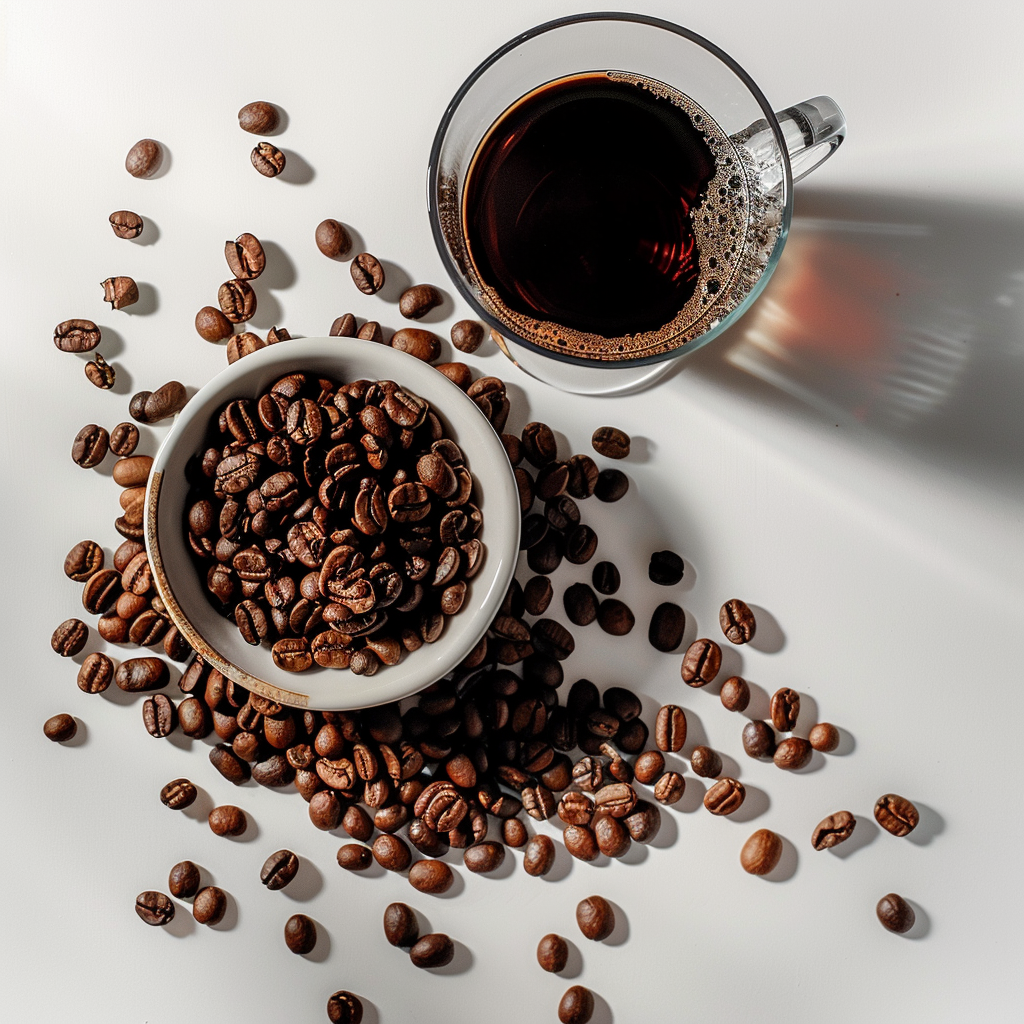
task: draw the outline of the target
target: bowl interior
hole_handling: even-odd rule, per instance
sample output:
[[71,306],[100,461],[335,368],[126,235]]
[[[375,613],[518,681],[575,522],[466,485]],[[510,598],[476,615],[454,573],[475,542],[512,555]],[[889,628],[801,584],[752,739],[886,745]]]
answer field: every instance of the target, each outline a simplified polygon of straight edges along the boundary
[[[435,368],[390,347],[354,339],[321,338],[292,340],[262,349],[227,367],[196,394],[178,416],[155,457],[147,492],[145,532],[156,587],[174,623],[197,652],[223,674],[249,689],[282,703],[325,710],[344,710],[380,704],[411,695],[450,672],[472,650],[496,614],[516,568],[520,526],[518,496],[512,469],[497,434],[472,400]],[[194,565],[183,525],[189,488],[185,473],[189,459],[204,448],[211,418],[226,402],[239,397],[255,398],[283,374],[300,371],[323,374],[341,383],[358,379],[391,379],[428,401],[462,451],[475,481],[474,500],[483,513],[483,526],[478,536],[485,548],[484,565],[472,580],[462,610],[447,619],[441,637],[371,676],[360,676],[348,670],[311,669],[302,673],[288,673],[274,665],[268,645],[252,646],[244,642],[234,622],[221,615],[205,597],[205,583]]]

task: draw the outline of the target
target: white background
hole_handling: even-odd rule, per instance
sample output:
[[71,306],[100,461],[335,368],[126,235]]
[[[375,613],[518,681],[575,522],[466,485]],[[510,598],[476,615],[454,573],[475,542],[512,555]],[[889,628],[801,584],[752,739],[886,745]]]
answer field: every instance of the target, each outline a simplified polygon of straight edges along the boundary
[[[584,508],[639,620],[628,640],[581,629],[566,675],[635,687],[648,714],[671,699],[687,707],[692,744],[706,738],[750,789],[748,821],[715,820],[700,807],[695,776],[654,847],[596,867],[560,858],[552,880],[526,877],[517,852],[505,878],[466,876],[449,899],[422,897],[399,876],[347,876],[333,861],[342,838],[314,830],[298,795],[229,785],[208,766],[206,742],[152,740],[141,727],[140,700],[116,691],[87,697],[47,644],[54,625],[79,611],[79,589],[60,572],[66,550],[86,536],[115,547],[116,490],[109,469],[80,471],[68,456],[79,426],[124,420],[129,395],[175,377],[196,388],[224,365],[224,350],[197,337],[192,319],[226,277],[222,241],[248,229],[264,240],[269,256],[254,327],[318,336],[345,310],[399,327],[396,305],[355,292],[345,265],[323,259],[312,242],[315,224],[331,215],[351,225],[367,248],[392,264],[393,278],[448,285],[428,232],[423,174],[434,127],[450,97],[477,61],[519,30],[587,5],[567,2],[139,4],[23,1],[4,5],[2,210],[3,356],[3,825],[5,860],[0,945],[4,1019],[50,1021],[323,1020],[327,994],[344,986],[364,997],[368,1023],[549,1020],[568,981],[542,973],[533,958],[539,936],[557,930],[575,943],[572,974],[599,994],[596,1021],[1011,1020],[1020,997],[1020,724],[1022,387],[1024,383],[1020,14],[1018,5],[867,2],[650,3],[636,8],[687,24],[736,56],[779,108],[820,92],[835,96],[850,122],[848,144],[797,192],[795,223],[781,272],[745,321],[648,394],[615,400],[568,398],[518,374],[490,344],[469,360],[477,370],[509,376],[516,429],[532,418],[553,423],[569,451],[585,450],[593,428],[611,422],[633,434],[629,496],[619,505]],[[818,716],[844,729],[844,755],[821,757],[795,777],[743,756],[740,718],[678,680],[679,655],[656,655],[643,636],[654,604],[675,598],[690,615],[686,638],[715,634],[718,605],[736,595],[761,610],[759,642],[728,653],[727,667],[755,684],[754,714],[782,684],[804,693],[805,729]],[[131,909],[137,891],[165,888],[168,868],[186,856],[232,896],[228,920],[214,930],[195,925],[183,903],[171,928],[146,929]],[[419,972],[382,938],[381,910],[401,898],[461,944],[451,969]],[[235,111],[260,97],[285,109],[288,172],[276,181],[255,174]],[[70,316],[96,319],[119,381],[113,394],[86,383],[81,359],[53,348],[52,326]],[[785,866],[773,881],[748,877],[737,865],[742,839],[763,825],[787,838]],[[596,891],[616,902],[621,923],[609,944],[582,940],[572,918],[576,901]],[[869,814],[875,797],[892,789],[915,800],[921,827],[903,841],[878,831]],[[842,856],[810,849],[813,824],[841,807],[858,815],[858,831]],[[145,135],[162,141],[172,158],[158,179],[134,180],[122,168],[128,147]],[[919,925],[905,938],[886,933],[874,918],[876,899],[895,889],[915,904]],[[257,880],[265,856],[287,845],[304,859],[291,888],[271,894]],[[292,956],[280,938],[284,919],[300,909],[318,921],[322,940],[310,958]],[[668,593],[646,581],[646,557],[666,545],[686,556],[686,580]],[[241,804],[254,824],[241,842],[214,837],[202,816],[223,801]],[[143,301],[122,313],[103,306],[98,281],[119,273],[139,280]],[[170,813],[156,799],[163,783],[185,774],[203,791],[190,813]],[[80,720],[78,739],[63,748],[42,738],[42,721],[65,709]],[[105,220],[117,208],[136,209],[148,225],[137,243],[115,239]],[[450,302],[438,332],[469,311]],[[154,451],[164,428],[144,429],[144,450]],[[559,585],[588,575],[569,566]]]

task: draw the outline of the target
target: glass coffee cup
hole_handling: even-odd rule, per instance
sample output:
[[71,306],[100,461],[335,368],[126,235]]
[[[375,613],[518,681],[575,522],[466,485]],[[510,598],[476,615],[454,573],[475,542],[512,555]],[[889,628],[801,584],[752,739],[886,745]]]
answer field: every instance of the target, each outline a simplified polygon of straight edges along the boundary
[[624,393],[652,383],[679,357],[702,346],[730,327],[762,291],[780,257],[792,214],[792,185],[838,149],[846,130],[842,112],[832,100],[821,96],[776,113],[747,73],[721,49],[689,30],[659,19],[624,13],[595,13],[547,22],[504,44],[472,73],[449,104],[436,133],[428,170],[428,206],[435,242],[453,282],[505,354],[526,373],[566,391],[596,394]]

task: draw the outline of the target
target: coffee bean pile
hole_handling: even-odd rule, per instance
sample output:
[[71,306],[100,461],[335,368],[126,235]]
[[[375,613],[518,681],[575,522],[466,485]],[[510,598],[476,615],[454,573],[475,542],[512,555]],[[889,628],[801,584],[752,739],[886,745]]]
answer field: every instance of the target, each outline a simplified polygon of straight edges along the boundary
[[316,665],[369,675],[442,636],[445,619],[462,609],[470,581],[483,565],[484,547],[477,537],[484,519],[474,501],[474,481],[460,448],[446,434],[429,403],[391,381],[342,383],[295,371],[276,381],[257,401],[243,398],[228,402],[213,419],[211,446],[193,460],[185,527],[197,569],[213,604],[234,620],[247,644],[272,643],[273,662],[286,671],[301,672]]

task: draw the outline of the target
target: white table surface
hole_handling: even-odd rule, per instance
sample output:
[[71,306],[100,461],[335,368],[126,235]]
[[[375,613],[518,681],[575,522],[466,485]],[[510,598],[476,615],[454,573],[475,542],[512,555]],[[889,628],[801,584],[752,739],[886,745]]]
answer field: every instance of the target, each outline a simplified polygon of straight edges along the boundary
[[[124,420],[128,395],[175,378],[198,387],[224,364],[224,350],[197,337],[192,318],[225,278],[222,241],[248,229],[269,251],[254,327],[317,336],[345,310],[398,327],[397,307],[355,292],[346,269],[316,252],[312,229],[328,215],[345,221],[395,272],[451,290],[433,246],[424,209],[424,166],[434,127],[449,97],[478,60],[518,31],[584,3],[131,4],[58,1],[4,5],[1,269],[3,288],[3,765],[2,1019],[48,1021],[323,1020],[327,994],[348,987],[364,997],[368,1023],[552,1020],[563,988],[577,980],[599,993],[596,1021],[1019,1020],[1022,818],[1020,813],[1021,469],[1024,381],[1020,7],[881,2],[684,4],[653,0],[638,9],[687,23],[734,54],[780,108],[819,92],[834,95],[849,117],[849,142],[799,190],[785,266],[745,322],[647,394],[612,400],[566,396],[519,375],[490,344],[466,362],[510,380],[516,429],[531,418],[551,422],[576,452],[599,424],[614,423],[634,435],[630,495],[617,506],[584,505],[640,623],[629,641],[582,629],[566,675],[635,687],[650,716],[663,701],[686,706],[693,744],[705,736],[753,791],[746,822],[714,819],[699,807],[700,781],[690,774],[682,810],[669,810],[656,846],[602,867],[573,862],[562,852],[552,881],[526,877],[517,852],[507,878],[464,876],[451,899],[419,896],[401,876],[347,876],[333,860],[341,838],[314,830],[298,795],[227,784],[207,763],[207,742],[151,740],[141,726],[138,696],[85,696],[47,643],[56,623],[79,612],[79,589],[60,572],[65,551],[85,536],[115,547],[116,491],[109,468],[83,472],[69,461],[70,442],[82,423]],[[761,610],[760,642],[728,652],[727,667],[755,683],[755,710],[782,684],[801,690],[807,711],[844,729],[844,750],[794,777],[744,757],[740,718],[678,680],[679,655],[656,655],[642,636],[653,605],[674,595],[689,613],[687,636],[716,635],[720,602],[739,595]],[[182,903],[172,928],[146,929],[131,909],[139,890],[165,887],[169,866],[188,856],[232,896],[228,919],[214,930],[196,925]],[[416,971],[382,938],[381,908],[401,898],[461,943],[454,967],[438,974]],[[258,97],[287,111],[288,172],[278,181],[256,175],[234,113]],[[95,318],[119,378],[113,394],[85,382],[81,361],[52,347],[52,326],[67,317]],[[737,862],[743,838],[762,825],[787,838],[787,868],[776,882],[744,875]],[[594,892],[614,900],[623,922],[609,944],[583,941],[572,919],[576,901]],[[900,841],[873,826],[872,802],[891,789],[915,800],[923,816],[917,832]],[[858,815],[858,833],[842,857],[810,849],[813,824],[840,807]],[[162,141],[172,158],[159,178],[135,181],[122,168],[127,148],[145,135]],[[575,944],[573,982],[540,972],[533,949],[546,931],[562,932]],[[894,889],[914,901],[919,923],[906,938],[886,933],[874,918],[877,898]],[[238,802],[255,824],[241,842],[217,839],[194,810]],[[645,581],[648,553],[664,546],[686,556],[686,581],[668,593]],[[266,854],[291,847],[304,864],[290,889],[267,893],[257,879]],[[322,940],[309,958],[292,956],[280,938],[284,919],[299,909],[318,921]],[[118,273],[138,279],[143,301],[122,313],[103,306],[98,281]],[[164,782],[184,774],[203,790],[192,813],[170,813],[156,797]],[[140,244],[115,239],[105,219],[116,208],[136,209],[147,221]],[[45,741],[41,722],[60,710],[79,718],[79,738],[65,747]],[[152,452],[167,427],[144,428],[143,449]],[[438,331],[469,312],[456,301]],[[565,584],[589,573],[571,566],[556,577]]]

